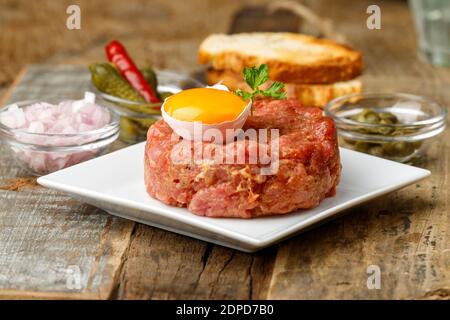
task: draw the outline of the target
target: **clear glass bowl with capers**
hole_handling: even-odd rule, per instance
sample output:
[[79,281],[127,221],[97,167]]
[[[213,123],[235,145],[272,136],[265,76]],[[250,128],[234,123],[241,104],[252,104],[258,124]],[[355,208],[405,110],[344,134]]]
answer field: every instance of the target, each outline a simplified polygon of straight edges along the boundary
[[325,114],[334,119],[338,130],[340,145],[343,147],[400,162],[410,162],[425,154],[430,143],[444,131],[446,126],[447,109],[435,102],[426,98],[414,95],[402,93],[372,93],[370,94],[356,94],[340,97],[329,102],[325,109]]
[[105,100],[113,104],[115,112],[119,114],[120,118],[120,134],[119,139],[126,143],[132,144],[146,140],[146,135],[149,127],[154,123],[161,118],[160,108],[165,98],[182,90],[204,86],[202,83],[184,74],[165,70],[154,70],[149,67],[142,67],[141,71],[147,81],[161,99],[161,103],[151,103],[143,102],[139,94],[132,89],[130,85],[126,83],[112,65],[105,63],[94,63],[89,66],[92,78],[92,84],[91,89]]

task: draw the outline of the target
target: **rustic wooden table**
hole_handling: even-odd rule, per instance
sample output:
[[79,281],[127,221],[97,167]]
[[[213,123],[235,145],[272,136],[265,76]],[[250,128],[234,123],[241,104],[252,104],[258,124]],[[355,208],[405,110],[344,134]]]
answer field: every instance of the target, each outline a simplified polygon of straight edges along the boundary
[[[448,129],[418,165],[432,171],[432,176],[427,180],[348,211],[345,216],[260,252],[247,254],[111,216],[100,210],[59,193],[39,187],[13,160],[2,145],[0,154],[0,298],[197,299],[301,299],[305,298],[394,299],[414,298],[421,299],[450,298],[450,134]],[[183,34],[183,21],[176,32],[171,32],[173,15],[187,19],[186,10],[195,11],[203,2],[193,1],[190,8],[181,2],[165,7],[161,1],[156,1],[157,14],[150,6],[142,6],[142,13],[131,5],[127,10],[112,1],[104,24],[97,26],[89,17],[82,35],[78,33],[81,49],[62,49],[56,40],[48,39],[41,45],[52,54],[32,58],[24,52],[24,61],[42,61],[48,64],[65,63],[82,63],[103,59],[102,45],[112,36],[122,36],[140,61],[144,60],[138,36],[128,29],[119,34],[111,17],[118,14],[122,22],[132,20],[143,29],[150,23],[141,14],[149,14],[157,31],[149,45],[153,63],[189,72],[203,70],[195,61],[196,48],[201,39],[211,32],[233,32],[247,30],[279,30],[298,31],[301,21],[291,14],[284,12],[269,14],[258,8],[240,10],[241,2],[233,1],[216,9],[209,0],[204,14],[193,14],[192,23],[196,32]],[[403,91],[428,96],[448,106],[450,102],[450,69],[437,68],[421,63],[416,57],[415,36],[409,11],[404,1],[381,1],[382,30],[366,29],[366,8],[373,1],[305,1],[314,11],[334,22],[334,30],[344,36],[351,45],[364,52],[365,64],[364,84],[367,91]],[[83,89],[88,80],[84,68],[41,66],[27,67],[4,94],[2,102],[41,96],[50,85],[61,93],[74,94]],[[381,271],[381,290],[369,290],[366,283],[368,265],[378,265]],[[50,81],[52,73],[67,75],[72,88]],[[3,14],[13,7],[12,2],[2,0]],[[88,10],[99,6],[98,1],[82,2]],[[267,1],[249,1],[261,5]],[[205,28],[202,16],[209,21]],[[30,40],[39,35],[29,33]],[[105,24],[113,31],[105,32]]]

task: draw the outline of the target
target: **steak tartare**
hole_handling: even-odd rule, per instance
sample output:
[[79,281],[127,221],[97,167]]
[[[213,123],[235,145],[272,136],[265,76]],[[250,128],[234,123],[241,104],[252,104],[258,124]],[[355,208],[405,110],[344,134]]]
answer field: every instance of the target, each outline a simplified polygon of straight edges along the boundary
[[[216,162],[212,159],[205,159],[200,165],[195,162],[174,163],[171,156],[174,148],[184,144],[189,152],[183,155],[192,158],[195,151],[195,144],[202,144],[201,151],[210,143],[186,141],[174,134],[171,128],[161,119],[148,130],[145,154],[145,169],[144,178],[147,192],[151,196],[167,204],[180,207],[186,207],[194,214],[211,217],[230,217],[247,218],[288,213],[298,209],[308,209],[316,206],[326,197],[333,196],[339,181],[341,166],[335,125],[331,119],[324,116],[320,108],[303,107],[295,100],[259,100],[254,103],[254,110],[247,120],[244,129],[254,129],[271,128],[279,130],[278,147],[279,166],[277,173],[270,175],[261,174],[261,163],[247,164]],[[262,147],[258,142],[244,139],[219,146],[226,152],[231,150],[249,155],[251,148]],[[266,144],[267,151],[271,148]]]

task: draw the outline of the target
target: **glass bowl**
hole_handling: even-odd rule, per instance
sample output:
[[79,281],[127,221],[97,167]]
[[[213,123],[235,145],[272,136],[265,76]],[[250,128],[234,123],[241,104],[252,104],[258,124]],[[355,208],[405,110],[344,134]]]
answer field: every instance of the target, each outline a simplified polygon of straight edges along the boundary
[[[329,102],[325,108],[325,114],[335,120],[341,146],[399,162],[409,162],[425,153],[431,141],[445,130],[447,110],[437,103],[419,96],[402,93],[374,93],[370,94],[356,94],[340,97]],[[397,122],[382,120],[381,116],[385,117],[387,113],[391,113],[397,118]],[[371,119],[364,118],[364,114],[375,112],[377,116]]]
[[[146,140],[146,135],[149,127],[154,123],[161,118],[160,110],[162,103],[142,103],[124,99],[99,91],[92,83],[90,88],[103,99],[113,104],[115,112],[120,115],[120,140],[126,143],[132,144]],[[204,86],[204,84],[184,74],[169,71],[155,70],[158,83],[158,92],[163,93],[176,93],[182,90]]]
[[[0,122],[0,136],[19,165],[33,175],[40,176],[62,169],[99,156],[105,153],[112,142],[113,142],[119,137],[119,117],[106,103],[102,103],[100,99],[97,99],[96,104],[106,109],[110,115],[110,121],[104,126],[98,129],[71,134],[59,133],[50,134],[48,133],[35,133],[20,129],[14,129],[6,126]],[[22,101],[11,104],[0,109],[0,114],[6,112],[10,106],[16,105],[20,108],[24,108],[34,103],[44,101],[32,100],[27,101]],[[70,99],[53,98],[44,100],[51,104],[57,104],[62,101],[74,101]]]

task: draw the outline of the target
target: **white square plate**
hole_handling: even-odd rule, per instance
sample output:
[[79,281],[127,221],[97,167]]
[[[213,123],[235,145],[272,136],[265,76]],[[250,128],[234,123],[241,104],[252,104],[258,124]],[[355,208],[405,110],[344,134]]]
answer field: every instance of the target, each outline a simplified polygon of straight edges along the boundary
[[343,167],[341,181],[337,188],[336,196],[325,199],[317,208],[300,211],[286,215],[253,219],[221,218],[209,218],[194,215],[184,208],[179,208],[166,205],[148,196],[145,189],[143,178],[143,162],[145,142],[144,142],[39,178],[38,182],[44,186],[62,191],[95,206],[99,207],[115,215],[185,235],[244,251],[251,252],[261,249],[294,235],[319,222],[332,217],[343,210],[418,181],[430,175],[429,171],[356,152],[341,148],[341,160]]

